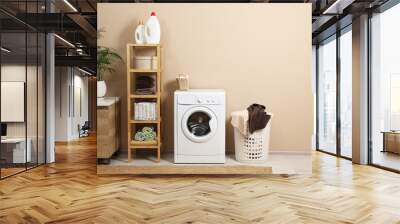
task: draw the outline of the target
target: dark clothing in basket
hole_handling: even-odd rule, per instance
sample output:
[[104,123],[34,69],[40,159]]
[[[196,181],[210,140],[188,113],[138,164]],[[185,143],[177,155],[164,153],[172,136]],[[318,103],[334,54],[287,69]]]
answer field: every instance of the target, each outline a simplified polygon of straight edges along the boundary
[[247,109],[249,118],[248,121],[248,128],[250,133],[252,133],[255,131],[260,130],[265,128],[269,121],[271,117],[271,115],[269,115],[265,112],[265,108],[266,109],[264,105],[256,104],[251,104]]

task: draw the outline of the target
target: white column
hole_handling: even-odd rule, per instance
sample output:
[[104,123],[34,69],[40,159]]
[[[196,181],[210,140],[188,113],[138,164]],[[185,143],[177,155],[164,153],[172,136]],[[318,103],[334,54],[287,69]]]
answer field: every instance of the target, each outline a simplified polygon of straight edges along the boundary
[[47,65],[46,88],[47,86],[46,93],[46,101],[47,105],[46,110],[46,116],[47,114],[46,120],[47,124],[46,129],[46,141],[47,145],[46,152],[46,163],[50,163],[55,162],[55,146],[54,142],[55,130],[55,54],[55,50],[54,34],[47,34],[46,40],[47,48],[46,57]]
[[316,140],[317,132],[316,134],[317,129],[316,118],[317,116],[316,111],[316,102],[317,92],[316,88],[317,84],[316,80],[317,70],[316,72],[317,65],[316,50],[317,50],[315,45],[313,45],[312,48],[312,89],[313,99],[313,103],[314,111],[313,109],[314,115],[313,114],[314,120],[314,126],[312,138],[312,150],[316,151],[316,144],[317,138]]

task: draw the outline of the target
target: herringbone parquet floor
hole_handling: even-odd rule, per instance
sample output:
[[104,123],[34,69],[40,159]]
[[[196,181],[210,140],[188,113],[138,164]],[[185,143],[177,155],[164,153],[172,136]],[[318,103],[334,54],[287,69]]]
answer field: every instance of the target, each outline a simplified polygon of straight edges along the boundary
[[353,165],[348,161],[320,153],[314,154],[313,176],[292,176],[288,177],[276,176],[138,176],[96,176],[96,151],[94,138],[89,138],[82,141],[57,146],[57,164],[44,166],[10,178],[0,181],[0,223],[165,223],[314,223],[368,223],[375,224],[400,223],[400,175],[371,167]]

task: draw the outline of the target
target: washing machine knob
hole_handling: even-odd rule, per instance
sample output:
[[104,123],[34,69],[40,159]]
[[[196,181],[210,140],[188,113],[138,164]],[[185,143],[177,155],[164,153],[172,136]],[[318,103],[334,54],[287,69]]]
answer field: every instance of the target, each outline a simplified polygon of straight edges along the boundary
[[199,103],[202,103],[202,100],[201,99],[197,99],[198,104]]

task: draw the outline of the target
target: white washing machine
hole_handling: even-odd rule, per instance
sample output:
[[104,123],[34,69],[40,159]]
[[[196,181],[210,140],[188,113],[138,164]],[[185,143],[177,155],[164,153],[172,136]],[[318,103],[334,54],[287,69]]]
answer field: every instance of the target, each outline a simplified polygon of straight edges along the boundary
[[197,89],[199,90],[176,91],[174,95],[174,148],[174,159],[175,163],[225,163],[225,90],[205,90]]

